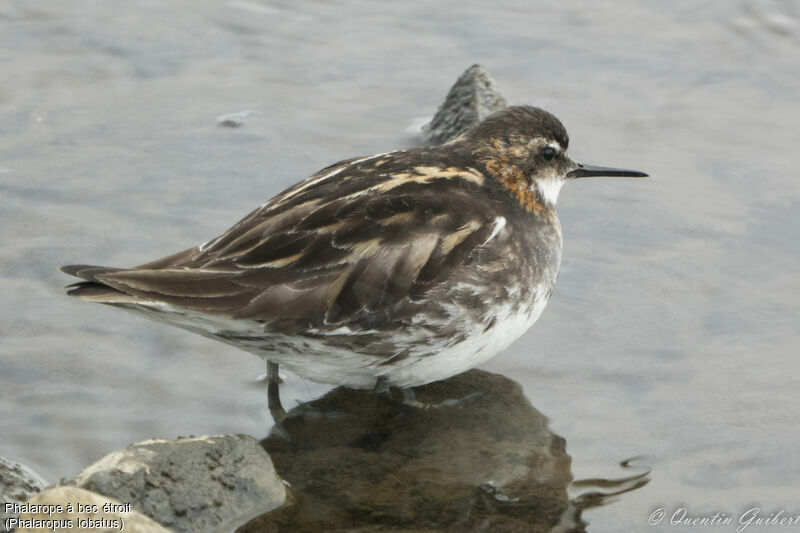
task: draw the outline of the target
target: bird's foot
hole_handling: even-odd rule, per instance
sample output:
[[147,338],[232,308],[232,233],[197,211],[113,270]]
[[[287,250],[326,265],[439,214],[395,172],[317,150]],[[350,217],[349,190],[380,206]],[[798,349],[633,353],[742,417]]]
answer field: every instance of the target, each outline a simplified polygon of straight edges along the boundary
[[486,391],[478,390],[459,398],[452,398],[446,399],[440,402],[425,402],[417,400],[415,393],[413,388],[399,388],[403,396],[402,400],[398,400],[392,393],[392,387],[385,376],[380,376],[377,381],[374,389],[374,393],[388,402],[403,410],[425,410],[460,406],[465,405],[479,399],[485,395]]

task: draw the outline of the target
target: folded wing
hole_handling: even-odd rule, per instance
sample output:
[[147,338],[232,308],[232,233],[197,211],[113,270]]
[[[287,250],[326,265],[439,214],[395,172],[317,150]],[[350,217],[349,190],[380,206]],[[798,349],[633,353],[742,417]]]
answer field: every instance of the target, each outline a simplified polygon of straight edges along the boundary
[[324,170],[283,193],[242,220],[224,234],[209,243],[128,270],[81,265],[64,267],[64,271],[87,281],[76,285],[70,294],[103,303],[161,303],[210,314],[258,320],[307,319],[312,323],[321,320],[328,324],[347,323],[367,313],[388,312],[422,297],[470,260],[471,254],[491,238],[496,217],[489,206],[481,202],[479,175],[472,169],[418,167],[410,172],[392,172],[392,156],[388,156],[382,174],[360,160],[344,162]]

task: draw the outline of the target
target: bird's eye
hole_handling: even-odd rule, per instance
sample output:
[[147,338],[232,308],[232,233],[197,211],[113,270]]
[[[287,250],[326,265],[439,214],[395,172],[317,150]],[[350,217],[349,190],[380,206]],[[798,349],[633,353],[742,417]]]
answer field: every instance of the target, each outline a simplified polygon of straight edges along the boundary
[[555,156],[557,152],[556,151],[553,147],[549,146],[545,146],[545,147],[541,149],[540,153],[543,158],[547,161],[552,161]]

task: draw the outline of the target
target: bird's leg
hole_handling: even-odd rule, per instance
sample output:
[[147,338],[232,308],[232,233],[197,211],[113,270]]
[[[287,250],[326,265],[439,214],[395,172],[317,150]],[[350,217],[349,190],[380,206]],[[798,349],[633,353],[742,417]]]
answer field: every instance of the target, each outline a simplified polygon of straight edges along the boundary
[[403,388],[401,389],[403,396],[403,403],[409,406],[414,407],[421,409],[427,409],[431,407],[436,407],[436,405],[424,403],[417,400],[413,388],[407,387],[409,388]]
[[407,403],[413,403],[417,402],[414,390],[411,387],[407,388],[401,389],[403,394],[404,400]]
[[391,398],[390,386],[388,378],[385,376],[379,376],[376,381],[373,391],[373,393],[384,398]]
[[373,393],[382,399],[387,403],[403,411],[411,411],[413,406],[407,404],[405,400],[401,400],[395,399],[392,395],[390,382],[386,376],[379,376],[373,389]]
[[377,380],[373,391],[376,395],[382,398],[391,404],[404,410],[422,409],[426,409],[431,406],[417,401],[415,398],[413,389],[409,388],[400,388],[403,395],[403,400],[398,400],[393,397],[391,393],[391,386],[386,376],[380,376]]
[[277,425],[284,417],[285,419],[286,413],[280,401],[279,382],[280,378],[278,372],[279,368],[279,364],[267,360],[268,402],[268,407],[273,418]]

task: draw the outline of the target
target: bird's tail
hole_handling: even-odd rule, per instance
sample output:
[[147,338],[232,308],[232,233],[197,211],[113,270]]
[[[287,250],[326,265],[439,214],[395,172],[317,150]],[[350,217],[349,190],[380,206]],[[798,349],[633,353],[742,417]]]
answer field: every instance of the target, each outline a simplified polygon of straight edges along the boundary
[[140,304],[146,302],[147,300],[122,292],[105,284],[96,277],[100,275],[127,270],[122,268],[94,266],[90,265],[67,265],[60,268],[61,272],[86,280],[67,286],[68,295],[80,298],[84,300],[112,305],[129,304]]

